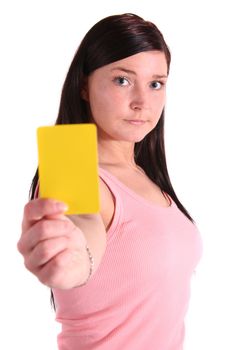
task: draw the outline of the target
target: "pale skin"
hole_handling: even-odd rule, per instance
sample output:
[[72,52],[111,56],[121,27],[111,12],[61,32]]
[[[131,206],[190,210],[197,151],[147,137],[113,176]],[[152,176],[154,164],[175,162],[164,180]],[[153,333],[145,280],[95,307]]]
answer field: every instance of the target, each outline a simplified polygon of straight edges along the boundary
[[[87,79],[86,85],[81,96],[89,103],[92,116],[92,122],[96,123],[98,134],[98,144],[99,166],[107,170],[132,190],[149,201],[164,207],[169,206],[169,201],[163,194],[158,186],[156,186],[136,164],[134,160],[134,144],[144,138],[156,125],[160,117],[165,104],[166,95],[167,65],[164,53],[157,51],[150,51],[137,54],[102,67],[94,71]],[[88,278],[90,264],[86,249],[87,244],[94,258],[93,275],[100,264],[106,247],[106,235],[114,214],[114,202],[112,194],[104,182],[100,179],[100,197],[101,209],[99,214],[65,216],[65,204],[49,199],[38,199],[30,201],[25,207],[22,225],[22,234],[18,244],[18,249],[24,258],[25,266],[43,283],[52,288],[70,289],[80,285]]]

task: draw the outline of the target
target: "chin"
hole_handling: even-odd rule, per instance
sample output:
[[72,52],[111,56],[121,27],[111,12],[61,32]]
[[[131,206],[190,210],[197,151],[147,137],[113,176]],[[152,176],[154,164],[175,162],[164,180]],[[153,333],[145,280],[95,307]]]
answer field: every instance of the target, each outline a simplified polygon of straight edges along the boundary
[[152,131],[150,130],[147,131],[149,132],[145,132],[140,135],[132,135],[133,140],[132,141],[136,143],[140,142]]
[[133,137],[133,136],[129,138],[128,136],[128,138],[123,141],[125,141],[133,143],[137,143],[142,141],[145,137],[147,134],[143,134],[145,135],[137,136]]
[[137,143],[143,140],[146,136],[151,130],[152,129],[144,131],[141,130],[141,132],[138,130],[137,132],[133,131],[135,132],[130,131],[126,132],[125,130],[122,132],[120,132],[112,133],[112,138],[115,140],[127,142],[132,143]]

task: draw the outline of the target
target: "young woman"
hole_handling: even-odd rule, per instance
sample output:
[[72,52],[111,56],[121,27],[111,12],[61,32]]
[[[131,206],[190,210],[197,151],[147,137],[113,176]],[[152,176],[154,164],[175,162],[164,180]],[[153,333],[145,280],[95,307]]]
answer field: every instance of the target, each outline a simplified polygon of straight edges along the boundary
[[124,14],[105,18],[93,26],[83,39],[69,69],[63,88],[57,124],[95,123],[98,131],[99,177],[101,201],[101,210],[99,214],[65,216],[66,205],[55,200],[37,198],[39,180],[36,172],[32,187],[31,200],[25,207],[21,237],[18,244],[18,249],[24,257],[26,266],[43,283],[51,287],[58,322],[62,323],[62,331],[58,337],[59,349],[88,350],[92,349],[111,350],[125,349],[130,350],[181,350],[184,337],[184,319],[187,309],[191,276],[201,256],[201,241],[199,233],[190,215],[178,199],[171,184],[167,170],[164,143],[164,111],[166,95],[166,83],[169,73],[170,53],[161,33],[154,24],[132,14]]

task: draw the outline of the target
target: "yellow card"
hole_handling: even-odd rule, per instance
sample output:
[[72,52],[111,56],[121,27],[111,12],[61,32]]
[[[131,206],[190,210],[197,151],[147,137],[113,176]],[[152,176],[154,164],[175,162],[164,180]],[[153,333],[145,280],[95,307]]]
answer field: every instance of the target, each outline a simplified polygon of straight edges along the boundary
[[97,132],[95,124],[67,124],[61,125],[42,127],[37,128],[38,155],[39,163],[39,189],[41,198],[50,198],[62,201],[68,204],[69,208],[66,214],[76,214],[95,213],[99,211],[99,186],[98,169],[97,146]]

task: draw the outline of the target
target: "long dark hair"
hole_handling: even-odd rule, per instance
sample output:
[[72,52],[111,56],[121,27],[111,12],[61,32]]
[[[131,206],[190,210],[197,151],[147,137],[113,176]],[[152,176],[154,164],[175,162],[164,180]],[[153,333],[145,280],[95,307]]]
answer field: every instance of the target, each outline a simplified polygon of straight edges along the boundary
[[[72,61],[65,80],[62,91],[60,105],[56,124],[63,124],[86,123],[90,123],[90,110],[87,102],[82,98],[81,93],[85,83],[85,78],[98,68],[113,62],[141,52],[156,50],[164,53],[167,61],[167,71],[169,72],[171,57],[170,52],[161,32],[153,23],[149,22],[134,14],[127,13],[107,17],[95,24],[87,33],[83,39]],[[136,164],[143,168],[150,179],[172,198],[178,207],[189,220],[194,221],[177,197],[170,180],[167,168],[164,141],[164,109],[159,120],[159,121],[154,129],[141,141],[135,144],[134,154]],[[38,169],[32,181],[30,192],[30,199],[35,198],[38,181]],[[53,295],[51,293],[53,306],[55,307]]]

